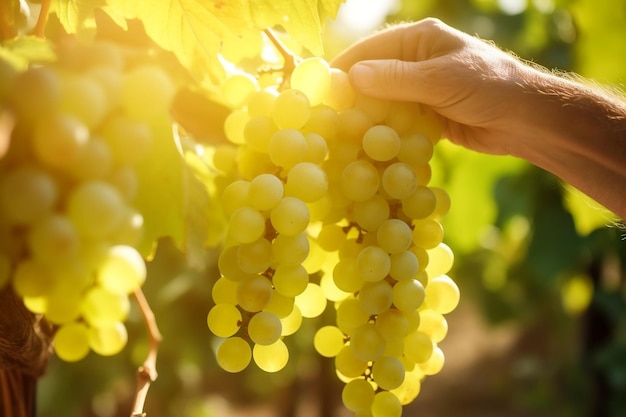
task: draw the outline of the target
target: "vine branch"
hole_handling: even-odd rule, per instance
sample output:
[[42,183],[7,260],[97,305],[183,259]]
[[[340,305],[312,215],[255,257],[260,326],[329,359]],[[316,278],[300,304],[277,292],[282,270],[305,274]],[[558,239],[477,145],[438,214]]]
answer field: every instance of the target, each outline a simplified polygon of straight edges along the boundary
[[283,83],[286,83],[297,64],[300,59],[288,49],[278,38],[271,29],[263,29],[263,32],[268,38],[283,58],[284,62],[282,70],[284,79]]
[[156,362],[159,345],[162,339],[160,332],[157,326],[155,317],[142,290],[138,289],[133,294],[144,320],[149,339],[149,351],[143,365],[138,368],[137,375],[137,385],[134,404],[130,417],[145,417],[144,407],[148,391],[152,382],[157,379]]
[[42,0],[41,3],[40,12],[35,26],[33,30],[33,35],[43,38],[45,34],[45,28],[47,21],[48,16],[51,2],[51,0]]

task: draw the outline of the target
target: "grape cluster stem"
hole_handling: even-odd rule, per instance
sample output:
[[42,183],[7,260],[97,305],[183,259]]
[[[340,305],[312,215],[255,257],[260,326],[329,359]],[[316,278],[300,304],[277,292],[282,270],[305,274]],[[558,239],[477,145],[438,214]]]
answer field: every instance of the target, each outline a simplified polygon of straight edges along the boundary
[[133,410],[130,417],[144,417],[147,415],[143,411],[148,391],[152,382],[157,379],[156,362],[159,346],[162,340],[161,334],[156,323],[155,316],[142,290],[138,289],[133,294],[139,309],[144,319],[149,340],[149,350],[146,358],[143,364],[137,369],[137,385]]

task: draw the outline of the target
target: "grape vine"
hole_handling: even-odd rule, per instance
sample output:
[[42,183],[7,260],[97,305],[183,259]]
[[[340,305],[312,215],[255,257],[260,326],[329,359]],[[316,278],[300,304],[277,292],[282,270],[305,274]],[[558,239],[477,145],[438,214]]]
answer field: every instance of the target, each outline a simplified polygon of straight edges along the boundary
[[[195,152],[213,154],[212,160],[194,164],[196,184],[215,191],[216,206],[207,206],[213,219],[226,218],[226,231],[211,245],[220,249],[217,265],[221,275],[212,288],[213,306],[207,306],[207,326],[220,342],[215,353],[218,364],[230,373],[242,372],[252,362],[266,372],[280,372],[290,359],[285,338],[297,332],[304,319],[316,319],[329,310],[335,312],[334,324],[320,323],[310,346],[334,362],[338,378],[344,383],[343,404],[357,415],[399,417],[403,406],[418,396],[422,378],[439,373],[445,358],[438,344],[448,332],[445,317],[459,302],[459,289],[448,275],[454,255],[444,242],[441,221],[451,202],[443,189],[430,186],[430,158],[442,132],[434,115],[417,104],[380,101],[355,93],[345,72],[333,68],[321,57],[298,58],[287,50],[271,27],[264,25],[239,37],[224,32],[219,58],[234,60],[220,70],[233,72],[223,79],[212,69],[190,85],[199,90],[208,80],[221,80],[202,93],[230,112],[220,122],[226,140],[201,144],[179,125],[180,135],[173,135],[171,110],[182,88],[166,69],[150,61],[148,54],[107,41],[66,40],[50,44],[53,59],[28,59],[7,49],[8,60],[0,54],[0,107],[7,148],[0,165],[0,288],[14,292],[29,312],[49,324],[54,355],[67,362],[80,361],[91,352],[107,357],[119,353],[129,341],[125,325],[132,296],[144,318],[150,344],[147,357],[137,373],[137,386],[131,416],[142,416],[149,386],[156,378],[156,358],[161,335],[141,289],[147,277],[146,267],[159,237],[172,235],[182,248],[190,249],[192,240],[179,212],[163,226],[158,186],[186,188],[181,179],[191,172],[183,157],[193,159]],[[44,0],[33,34],[44,35],[48,8],[58,13],[63,4]],[[271,46],[283,68],[267,71],[260,53]],[[172,48],[181,62],[189,65],[187,52]],[[168,171],[180,166],[184,173]]]

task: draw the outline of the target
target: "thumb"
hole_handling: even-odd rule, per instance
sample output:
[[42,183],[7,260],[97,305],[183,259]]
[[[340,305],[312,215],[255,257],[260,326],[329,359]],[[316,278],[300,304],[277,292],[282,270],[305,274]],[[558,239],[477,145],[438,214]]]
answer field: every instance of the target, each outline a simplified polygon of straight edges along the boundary
[[381,99],[401,101],[410,101],[428,104],[429,96],[432,100],[432,95],[429,91],[428,84],[425,79],[426,73],[421,62],[412,62],[393,59],[386,60],[376,60],[362,61],[352,66],[349,72],[350,79],[356,90],[364,94]]

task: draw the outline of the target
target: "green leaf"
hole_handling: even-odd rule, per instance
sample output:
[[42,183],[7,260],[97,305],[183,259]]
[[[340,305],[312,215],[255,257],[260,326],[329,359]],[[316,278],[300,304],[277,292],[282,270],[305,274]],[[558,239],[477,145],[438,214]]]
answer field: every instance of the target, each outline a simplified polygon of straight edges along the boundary
[[16,68],[21,69],[25,69],[30,62],[50,62],[55,60],[55,55],[50,41],[33,36],[20,36],[4,42],[0,48],[0,58],[9,62]]
[[93,35],[95,32],[96,24],[94,12],[95,9],[105,6],[107,0],[51,0],[50,7],[50,12],[56,14],[61,24],[68,33],[76,33],[84,35]]
[[147,258],[152,258],[158,238],[170,237],[176,245],[187,253],[191,266],[200,264],[201,252],[206,245],[210,218],[210,202],[206,189],[193,174],[182,157],[168,121],[165,119],[154,126],[155,136],[152,148],[142,159],[136,169],[139,184],[137,197],[135,201],[136,208],[141,212],[144,218],[144,234],[138,249]]

